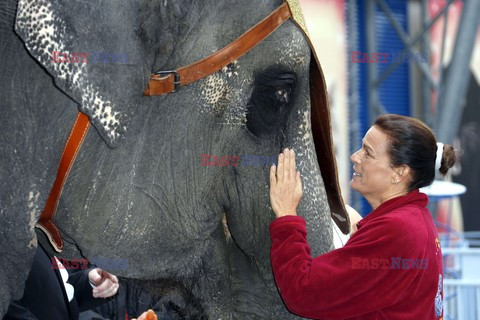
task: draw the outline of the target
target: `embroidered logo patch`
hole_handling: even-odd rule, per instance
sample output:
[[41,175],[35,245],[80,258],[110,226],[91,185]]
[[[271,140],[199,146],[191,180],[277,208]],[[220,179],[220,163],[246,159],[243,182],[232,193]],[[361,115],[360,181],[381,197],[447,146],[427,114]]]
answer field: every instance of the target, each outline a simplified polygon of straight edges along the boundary
[[436,317],[440,317],[442,315],[443,307],[443,281],[442,276],[440,273],[439,277],[437,293],[435,299],[435,313]]
[[435,240],[436,246],[436,253],[438,256],[438,254],[441,250],[441,244],[439,239],[438,236]]

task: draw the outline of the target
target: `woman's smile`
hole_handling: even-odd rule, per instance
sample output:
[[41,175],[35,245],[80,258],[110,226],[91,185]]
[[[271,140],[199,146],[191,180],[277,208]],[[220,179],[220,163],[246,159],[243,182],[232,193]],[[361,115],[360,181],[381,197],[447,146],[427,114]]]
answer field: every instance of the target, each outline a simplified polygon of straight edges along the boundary
[[353,177],[360,177],[363,175],[359,173],[358,173],[355,169],[354,167],[353,169]]

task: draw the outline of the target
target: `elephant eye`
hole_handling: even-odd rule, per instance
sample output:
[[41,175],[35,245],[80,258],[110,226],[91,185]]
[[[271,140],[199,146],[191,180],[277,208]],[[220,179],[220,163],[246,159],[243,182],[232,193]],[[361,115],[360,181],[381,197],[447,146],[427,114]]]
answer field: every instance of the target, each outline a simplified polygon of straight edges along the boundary
[[285,128],[289,113],[294,103],[296,78],[295,73],[281,69],[275,68],[270,68],[255,76],[255,80],[252,95],[247,108],[247,128],[251,133],[260,138],[268,139],[276,136]]
[[289,93],[286,89],[282,88],[283,89],[278,89],[276,93],[277,97],[278,100],[284,103],[288,103],[289,97]]

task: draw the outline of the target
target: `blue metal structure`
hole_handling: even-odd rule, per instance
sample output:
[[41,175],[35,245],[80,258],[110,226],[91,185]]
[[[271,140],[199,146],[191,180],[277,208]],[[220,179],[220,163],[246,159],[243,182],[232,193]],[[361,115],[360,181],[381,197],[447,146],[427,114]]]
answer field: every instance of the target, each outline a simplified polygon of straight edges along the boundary
[[[356,64],[350,66],[349,73],[350,118],[352,126],[350,130],[351,154],[360,147],[362,138],[377,116],[383,113],[395,113],[410,116],[409,62],[413,59],[421,59],[421,56],[413,56],[403,53],[404,45],[385,14],[376,1],[360,0],[353,0],[347,4],[347,14],[350,19],[348,27],[349,46],[348,51],[349,63]],[[386,3],[403,29],[408,31],[407,18],[407,1],[401,0],[388,0]],[[371,209],[367,201],[353,190],[351,203],[364,217]],[[400,59],[400,65],[382,81],[378,82],[378,76],[394,62],[395,58]],[[351,51],[361,51],[363,62],[356,62]],[[383,58],[375,62],[368,63],[365,54],[371,59],[375,53]],[[373,85],[377,90],[372,90]]]

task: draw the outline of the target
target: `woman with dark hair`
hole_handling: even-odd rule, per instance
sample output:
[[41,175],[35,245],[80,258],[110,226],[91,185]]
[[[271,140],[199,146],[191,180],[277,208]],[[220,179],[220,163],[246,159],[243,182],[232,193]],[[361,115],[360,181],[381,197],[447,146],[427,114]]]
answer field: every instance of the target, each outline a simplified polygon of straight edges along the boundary
[[320,319],[443,319],[443,285],[442,256],[436,228],[427,207],[428,197],[417,190],[432,183],[436,173],[445,174],[455,161],[453,146],[437,143],[432,131],[422,122],[413,118],[397,115],[383,115],[378,118],[363,139],[362,147],[351,156],[354,171],[350,186],[364,196],[373,208],[372,212],[356,224],[356,231],[343,247],[313,258],[306,240],[306,226],[304,218],[296,216],[296,209],[302,197],[302,187],[300,174],[296,169],[294,151],[286,149],[279,156],[278,167],[272,166],[270,173],[270,197],[273,210],[277,218],[269,225],[272,242],[271,259],[275,279],[283,300],[290,311],[304,317]]

